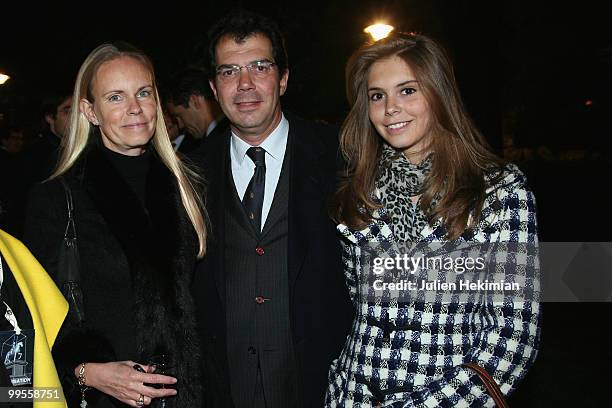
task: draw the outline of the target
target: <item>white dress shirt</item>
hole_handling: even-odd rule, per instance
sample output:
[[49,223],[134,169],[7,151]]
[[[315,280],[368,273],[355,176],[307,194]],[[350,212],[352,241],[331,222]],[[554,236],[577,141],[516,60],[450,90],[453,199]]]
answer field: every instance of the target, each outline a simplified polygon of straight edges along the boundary
[[173,145],[174,151],[177,152],[179,148],[185,137],[185,134],[181,134],[178,136],[173,140],[171,142]]
[[[289,123],[283,115],[278,125],[272,132],[259,146],[266,150],[265,159],[266,168],[265,183],[265,188],[261,221],[261,229],[263,230],[264,225],[271,207],[275,191],[279,180],[285,154],[288,139]],[[253,161],[246,155],[247,150],[252,146],[241,139],[232,132],[230,151],[232,176],[239,196],[241,201],[242,200],[249,183],[254,173],[255,165]]]

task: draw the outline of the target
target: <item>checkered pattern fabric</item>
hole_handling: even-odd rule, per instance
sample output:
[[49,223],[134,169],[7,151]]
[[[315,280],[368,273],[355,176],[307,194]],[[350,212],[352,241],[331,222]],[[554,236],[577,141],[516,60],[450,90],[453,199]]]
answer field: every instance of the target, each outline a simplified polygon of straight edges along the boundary
[[[338,226],[342,239],[346,280],[356,311],[356,317],[341,354],[333,363],[329,371],[329,384],[325,401],[325,407],[494,407],[493,401],[474,372],[460,366],[465,363],[476,362],[490,373],[506,395],[511,394],[536,358],[540,334],[540,307],[536,300],[493,300],[486,296],[471,296],[468,301],[432,302],[402,302],[392,298],[374,300],[362,292],[361,288],[369,273],[361,264],[363,248],[374,245],[381,251],[390,251],[394,244],[394,238],[382,208],[372,223],[361,231],[352,230],[344,225]],[[490,185],[480,219],[474,228],[459,239],[468,244],[515,243],[537,245],[534,195],[527,189],[525,177],[516,166],[508,165],[503,177],[494,184],[488,179]],[[512,263],[521,276],[534,276],[538,267],[537,254],[498,255],[500,263]],[[444,229],[439,221],[421,231],[421,243],[444,242]]]

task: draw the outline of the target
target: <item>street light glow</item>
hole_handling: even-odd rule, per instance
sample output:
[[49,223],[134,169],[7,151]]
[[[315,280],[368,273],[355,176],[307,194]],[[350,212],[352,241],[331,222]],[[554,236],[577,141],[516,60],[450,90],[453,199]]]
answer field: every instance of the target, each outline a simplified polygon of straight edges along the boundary
[[370,35],[374,41],[378,41],[388,36],[389,34],[394,28],[393,26],[381,23],[376,23],[365,28],[364,31]]
[[0,85],[3,85],[9,78],[10,80],[10,76],[0,73]]

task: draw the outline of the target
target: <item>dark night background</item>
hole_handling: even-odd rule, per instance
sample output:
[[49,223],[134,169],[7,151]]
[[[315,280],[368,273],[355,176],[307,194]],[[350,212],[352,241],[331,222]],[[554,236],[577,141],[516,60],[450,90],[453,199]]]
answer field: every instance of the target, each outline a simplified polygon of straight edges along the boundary
[[[468,109],[498,153],[517,163],[527,174],[537,199],[541,241],[610,241],[610,202],[608,190],[611,165],[612,63],[612,31],[608,14],[597,1],[562,2],[494,1],[488,2],[439,0],[365,1],[358,0],[285,2],[264,0],[257,2],[208,1],[192,4],[175,1],[163,4],[91,3],[74,8],[30,4],[28,10],[3,11],[0,33],[0,71],[12,77],[0,90],[0,112],[5,119],[24,122],[32,138],[42,124],[39,109],[41,96],[49,90],[71,89],[79,66],[90,51],[104,41],[126,40],[140,47],[153,58],[160,82],[185,65],[204,63],[207,27],[232,7],[239,4],[274,17],[286,34],[290,66],[289,90],[283,100],[284,106],[307,118],[317,118],[340,124],[347,109],[344,93],[343,69],[350,52],[367,39],[362,29],[380,16],[400,30],[424,32],[438,39],[447,47],[455,63],[457,78]],[[612,320],[610,303],[546,303],[544,307],[541,351],[537,362],[510,402],[514,407],[582,406],[609,406],[612,356]],[[611,273],[609,264],[602,273]]]

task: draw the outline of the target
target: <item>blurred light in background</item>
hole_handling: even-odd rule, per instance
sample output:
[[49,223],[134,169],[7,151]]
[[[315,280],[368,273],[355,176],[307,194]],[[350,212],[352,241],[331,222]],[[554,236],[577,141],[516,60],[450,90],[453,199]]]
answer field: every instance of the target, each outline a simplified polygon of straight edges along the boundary
[[389,34],[394,28],[393,26],[381,23],[376,23],[365,28],[364,31],[370,35],[374,41],[378,41],[388,36]]

